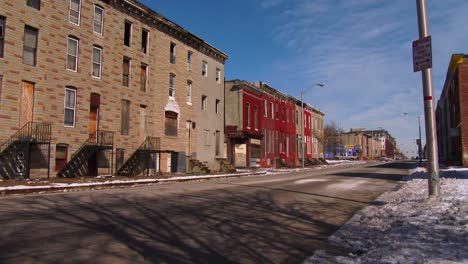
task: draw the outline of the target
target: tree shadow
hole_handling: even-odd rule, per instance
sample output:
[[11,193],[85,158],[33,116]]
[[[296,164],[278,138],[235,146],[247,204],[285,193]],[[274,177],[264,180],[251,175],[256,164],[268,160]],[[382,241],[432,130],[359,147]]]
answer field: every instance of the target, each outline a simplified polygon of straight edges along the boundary
[[315,249],[324,248],[334,252],[342,252],[339,248],[330,246],[326,240],[363,205],[344,200],[321,197],[305,197],[300,193],[290,202],[283,203],[270,191],[259,190],[251,192],[236,188],[163,196],[151,193],[152,188],[144,188],[143,192],[133,193],[122,191],[104,191],[100,193],[86,192],[64,195],[30,196],[0,201],[0,223],[4,223],[0,233],[4,238],[0,243],[0,263],[48,262],[72,263],[81,262],[106,263],[112,262],[127,263],[290,263],[300,262],[312,254]]

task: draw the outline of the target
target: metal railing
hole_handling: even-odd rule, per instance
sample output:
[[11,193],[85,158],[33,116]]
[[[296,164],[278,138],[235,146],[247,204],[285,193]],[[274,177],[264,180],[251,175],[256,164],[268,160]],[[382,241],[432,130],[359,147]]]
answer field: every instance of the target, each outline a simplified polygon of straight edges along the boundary
[[13,135],[5,142],[0,146],[0,152],[4,151],[9,146],[16,141],[35,141],[45,143],[50,143],[51,139],[51,124],[41,123],[31,121],[27,123],[22,127]]

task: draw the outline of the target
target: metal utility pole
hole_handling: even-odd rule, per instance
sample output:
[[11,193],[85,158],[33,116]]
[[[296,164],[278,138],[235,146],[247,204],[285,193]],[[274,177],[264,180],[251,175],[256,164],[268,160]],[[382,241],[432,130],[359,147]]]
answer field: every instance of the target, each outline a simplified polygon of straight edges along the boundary
[[418,116],[419,133],[418,151],[419,160],[419,164],[421,167],[422,163],[422,148],[421,133],[421,129],[420,116]]
[[[439,171],[437,141],[437,135],[436,130],[433,95],[432,78],[432,71],[431,69],[432,66],[422,68],[423,94],[424,98],[425,125],[426,127],[426,141],[428,153],[429,175],[428,184],[430,197],[436,197],[440,195],[440,186]],[[420,40],[429,36],[428,31],[427,19],[426,0],[416,0],[417,8],[419,36]],[[431,63],[432,64],[432,58],[429,58]],[[413,48],[416,46],[413,42]]]

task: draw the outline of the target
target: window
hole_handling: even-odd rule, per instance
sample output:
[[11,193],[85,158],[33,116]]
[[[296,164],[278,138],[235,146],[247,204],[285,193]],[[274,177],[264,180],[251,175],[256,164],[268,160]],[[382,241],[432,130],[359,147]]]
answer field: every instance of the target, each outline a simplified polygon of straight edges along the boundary
[[121,135],[129,135],[129,131],[130,115],[130,101],[126,100],[121,100]]
[[296,124],[298,124],[299,116],[298,117],[298,112],[296,109],[295,116]]
[[27,26],[25,26],[24,35],[23,57],[23,63],[28,65],[35,66],[36,66],[37,45],[38,35],[38,30],[34,28]]
[[142,32],[141,50],[144,54],[147,54],[148,50],[149,36],[149,31],[145,29],[143,29]]
[[80,4],[81,6],[80,0],[70,0],[69,15],[69,21],[74,24],[79,25],[80,23],[80,8],[81,10]]
[[279,115],[278,114],[279,110],[279,106],[280,105],[276,104],[275,105],[276,119],[279,119]]
[[273,102],[270,103],[271,115],[271,119],[274,119],[274,107]]
[[206,110],[207,108],[207,96],[203,95],[202,96],[202,110]]
[[192,100],[192,81],[188,80],[187,81],[187,92],[186,90],[187,94],[186,94],[187,96],[187,103],[191,104]]
[[263,100],[263,113],[264,117],[267,117],[268,112],[267,107],[267,101],[265,100]]
[[177,124],[178,114],[175,112],[170,111],[166,111],[165,114],[165,135],[168,136],[177,136]]
[[130,78],[130,58],[126,57],[124,57],[123,60],[123,80],[122,84],[127,87],[129,86]]
[[208,63],[205,61],[203,61],[202,64],[202,76],[207,77],[208,73]]
[[285,110],[284,106],[283,105],[282,108],[282,119],[284,122],[286,117]]
[[70,127],[74,127],[75,125],[75,119],[76,99],[76,89],[70,87],[66,87],[65,89],[64,108],[64,125]]
[[29,6],[38,10],[40,10],[40,0],[27,0],[27,6]]
[[257,130],[258,128],[258,108],[256,105],[254,108],[254,129]]
[[67,57],[67,70],[75,71],[76,72],[77,70],[78,54],[79,40],[73,37],[68,37]]
[[221,77],[221,73],[220,69],[217,68],[216,71],[216,82],[219,83],[220,83]]
[[188,71],[192,71],[192,64],[193,52],[189,51],[188,50],[187,57],[187,69]]
[[55,162],[55,171],[59,171],[65,167],[67,163],[68,150],[68,146],[69,145],[60,143],[56,145]]
[[130,47],[131,43],[131,36],[132,24],[130,22],[126,21],[125,20],[124,31],[124,45]]
[[103,26],[104,10],[102,7],[95,5],[94,8],[94,21],[93,28],[94,32],[99,34],[102,35],[103,33]]
[[5,30],[6,19],[5,18],[0,16],[0,57],[3,57],[4,46]]
[[97,78],[101,78],[101,71],[102,53],[102,49],[99,47],[95,46],[93,47],[92,62],[92,76]]
[[175,96],[175,77],[176,77],[175,75],[171,73],[169,76],[169,97],[174,98]]
[[176,44],[172,43],[170,45],[170,62],[171,64],[175,64],[176,62]]
[[215,106],[215,112],[217,115],[220,111],[220,100],[218,99],[216,99]]
[[147,91],[147,65],[145,64],[141,64],[140,71],[140,91],[145,92]]
[[246,105],[246,116],[247,114],[246,120],[246,124],[247,128],[250,128],[251,121],[250,118],[251,120],[250,113],[250,105],[248,102]]

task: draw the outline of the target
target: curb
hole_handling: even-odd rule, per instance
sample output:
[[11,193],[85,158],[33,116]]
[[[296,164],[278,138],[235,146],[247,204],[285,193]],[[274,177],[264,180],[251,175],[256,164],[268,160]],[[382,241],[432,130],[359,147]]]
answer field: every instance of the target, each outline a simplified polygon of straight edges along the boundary
[[267,171],[260,171],[262,172],[227,174],[218,176],[214,175],[198,176],[175,177],[166,179],[143,179],[132,181],[117,181],[119,180],[99,183],[87,183],[71,186],[64,185],[62,186],[30,186],[27,188],[15,188],[15,186],[7,187],[0,191],[0,196],[41,193],[50,193],[74,191],[80,191],[111,188],[136,186],[160,183],[170,183],[185,182],[205,180],[229,178],[248,176],[261,175],[267,174]]

